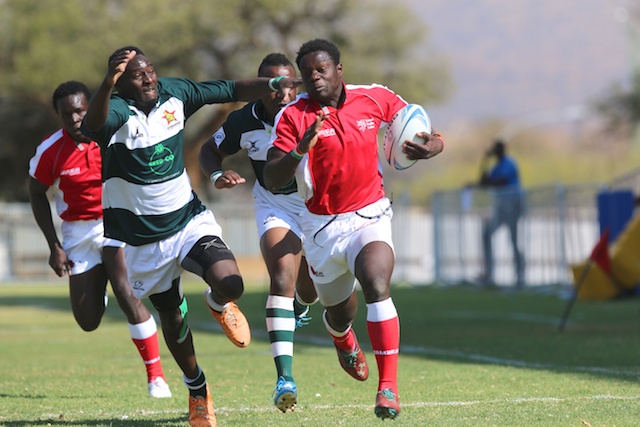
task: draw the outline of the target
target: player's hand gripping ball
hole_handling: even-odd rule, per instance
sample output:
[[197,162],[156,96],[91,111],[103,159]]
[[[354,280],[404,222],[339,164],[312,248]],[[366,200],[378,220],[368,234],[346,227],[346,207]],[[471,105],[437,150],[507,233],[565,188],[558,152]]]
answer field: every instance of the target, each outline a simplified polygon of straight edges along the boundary
[[408,168],[415,164],[416,160],[409,160],[406,155],[402,152],[402,146],[406,139],[421,144],[425,143],[425,140],[415,135],[420,132],[431,133],[431,119],[421,105],[413,104],[409,104],[396,113],[389,124],[386,130],[383,143],[384,147],[385,157],[389,164],[398,170],[403,170]]

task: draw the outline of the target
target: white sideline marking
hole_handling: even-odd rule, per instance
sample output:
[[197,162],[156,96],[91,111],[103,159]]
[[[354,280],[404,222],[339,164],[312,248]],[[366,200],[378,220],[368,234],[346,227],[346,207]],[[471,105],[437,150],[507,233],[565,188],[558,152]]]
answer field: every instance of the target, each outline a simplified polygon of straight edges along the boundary
[[517,360],[504,359],[485,355],[438,349],[413,346],[401,346],[400,353],[427,355],[434,355],[452,357],[498,365],[511,366],[533,369],[552,369],[573,372],[602,373],[623,376],[631,376],[640,377],[640,371],[630,371],[607,368],[583,366],[561,365],[542,363],[534,363]]
[[[555,364],[528,362],[517,360],[505,359],[479,354],[433,348],[414,346],[400,346],[400,354],[407,354],[429,356],[429,355],[453,358],[505,366],[511,366],[530,369],[547,369],[560,370],[570,372],[577,372],[596,373],[628,377],[636,377],[640,378],[640,371],[636,370],[621,370],[608,368],[585,366],[559,365]],[[332,347],[331,339],[325,338],[300,336],[295,337],[295,342],[299,343],[310,344],[326,347]],[[218,324],[199,322],[196,326],[200,329],[222,331]],[[253,336],[263,339],[268,340],[268,334],[260,332],[252,332]],[[368,349],[363,346],[366,351]]]
[[[602,395],[592,396],[571,398],[549,397],[518,398],[508,399],[475,400],[469,401],[441,401],[401,403],[402,408],[443,407],[452,407],[499,404],[508,403],[564,402],[583,401],[614,400],[632,401],[640,400],[640,396],[624,396]],[[372,408],[373,404],[329,405],[298,405],[297,409],[301,412],[305,410],[325,410],[362,409],[367,410]],[[266,407],[215,407],[215,414],[228,413],[263,412],[279,412],[274,406]],[[187,414],[186,410],[175,410],[154,411],[144,410],[136,411],[127,415],[113,413],[108,415],[124,419],[136,416],[170,414]],[[43,414],[44,417],[56,417],[60,414]]]
[[[417,402],[407,403],[401,402],[401,407],[404,408],[412,407],[416,408],[423,407],[456,406],[469,406],[485,404],[515,403],[538,402],[560,402],[602,400],[639,400],[640,396],[625,396],[598,395],[594,396],[571,398],[542,397],[534,398],[496,399],[486,400],[463,401],[429,402]],[[311,410],[324,409],[369,409],[373,407],[373,404],[332,405],[331,405],[300,405],[297,407],[301,410],[307,409]],[[216,413],[221,412],[226,412],[231,413],[236,412],[263,411],[272,411],[276,408],[271,406],[266,408],[242,407],[244,408],[230,408],[226,407],[216,408]]]

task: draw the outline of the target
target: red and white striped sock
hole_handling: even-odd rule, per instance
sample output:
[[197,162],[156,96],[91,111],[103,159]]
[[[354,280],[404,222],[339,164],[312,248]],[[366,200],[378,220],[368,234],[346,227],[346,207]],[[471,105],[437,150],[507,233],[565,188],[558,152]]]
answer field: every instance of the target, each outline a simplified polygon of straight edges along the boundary
[[398,359],[400,339],[400,329],[399,320],[395,306],[390,298],[385,300],[367,305],[367,328],[376,360],[379,374],[379,385],[378,390],[390,388],[397,394],[397,375]]
[[131,337],[142,358],[146,368],[148,380],[150,382],[157,377],[164,377],[160,357],[160,353],[156,323],[152,315],[147,321],[137,324],[128,324]]

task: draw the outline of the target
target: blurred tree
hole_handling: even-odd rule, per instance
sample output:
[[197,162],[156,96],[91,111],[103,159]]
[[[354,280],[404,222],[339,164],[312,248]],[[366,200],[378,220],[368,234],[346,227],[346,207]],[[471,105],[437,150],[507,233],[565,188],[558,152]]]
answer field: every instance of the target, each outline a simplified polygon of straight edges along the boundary
[[[233,79],[255,76],[260,59],[269,52],[280,51],[293,58],[299,45],[308,39],[322,37],[336,42],[342,50],[346,81],[353,83],[380,83],[392,88],[410,102],[435,102],[444,98],[449,88],[447,64],[426,47],[427,31],[422,22],[406,8],[396,2],[390,9],[384,0],[327,0],[320,2],[305,0],[185,0],[178,5],[170,0],[138,1],[116,0],[87,1],[79,0],[0,0],[0,92],[7,103],[20,110],[50,108],[51,93],[60,82],[73,79],[82,81],[95,89],[106,73],[107,57],[117,48],[126,45],[137,45],[152,59],[160,76],[186,76],[196,80],[215,79]],[[240,108],[239,103],[205,108],[187,126],[185,157],[194,188],[200,191],[201,174],[196,159],[200,146],[220,125],[232,109]],[[18,147],[31,155],[40,140],[59,126],[44,118],[31,126],[34,133],[25,141],[22,121],[17,119],[3,125],[2,144]],[[19,175],[0,169],[0,187],[25,188],[26,164]],[[8,195],[0,189],[0,194],[11,199],[25,200],[26,193]],[[239,164],[242,173],[251,176],[250,169]]]
[[637,145],[640,140],[640,73],[633,78],[629,88],[625,88],[619,85],[614,85],[608,94],[595,102],[596,111],[602,116],[605,122],[605,131],[614,134],[621,136],[631,136],[631,140]]
[[605,131],[631,141],[636,147],[640,146],[640,53],[638,49],[640,45],[640,7],[635,1],[627,0],[620,0],[614,10],[614,18],[625,26],[629,46],[630,82],[627,88],[616,83],[612,86],[609,93],[594,102],[595,110],[604,118]]
[[3,123],[0,127],[0,162],[3,166],[0,170],[0,200],[9,201],[28,201],[27,182],[29,159],[35,154],[35,146],[48,134],[43,134],[43,129],[58,129],[57,118],[54,114],[52,107],[23,99],[19,102],[0,97],[0,115]]

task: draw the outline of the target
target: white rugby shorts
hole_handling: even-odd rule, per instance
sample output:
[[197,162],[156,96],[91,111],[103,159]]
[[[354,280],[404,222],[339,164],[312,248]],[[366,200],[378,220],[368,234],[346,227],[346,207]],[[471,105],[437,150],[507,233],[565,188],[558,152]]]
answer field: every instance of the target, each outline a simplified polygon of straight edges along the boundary
[[164,240],[140,246],[125,245],[125,256],[130,284],[136,297],[141,299],[147,296],[164,292],[171,288],[172,281],[180,277],[184,270],[180,264],[200,238],[207,235],[222,237],[221,228],[210,210],[205,210],[196,216],[181,230]]
[[124,243],[116,240],[105,238],[104,235],[103,219],[97,219],[95,220],[71,221],[63,221],[61,226],[62,242],[62,246],[72,264],[70,275],[78,275],[90,270],[95,266],[103,263],[102,249],[106,246],[124,247]]
[[255,202],[254,206],[256,215],[256,223],[259,237],[262,237],[267,230],[274,228],[283,228],[288,229],[297,235],[300,240],[303,240],[303,235],[300,223],[303,215],[306,211],[306,207],[301,197],[295,193],[286,195],[275,195],[264,188],[256,181],[253,191]]
[[376,241],[386,242],[393,250],[391,219],[393,215],[389,198],[383,198],[355,212],[335,215],[319,215],[307,213],[302,222],[302,227],[305,237],[304,244],[307,262],[309,266],[309,273],[315,284],[319,299],[323,306],[333,306],[347,299],[355,288],[355,261],[358,255],[367,244]]

